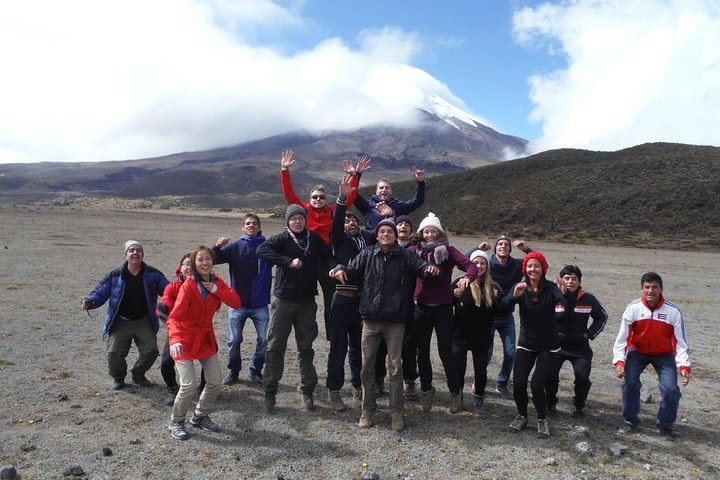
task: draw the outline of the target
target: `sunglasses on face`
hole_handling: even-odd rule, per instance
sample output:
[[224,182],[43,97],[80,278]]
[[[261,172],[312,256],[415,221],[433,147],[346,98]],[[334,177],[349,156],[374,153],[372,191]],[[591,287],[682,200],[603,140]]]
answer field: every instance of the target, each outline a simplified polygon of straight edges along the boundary
[[311,195],[311,199],[316,200],[324,200],[326,199],[326,195]]

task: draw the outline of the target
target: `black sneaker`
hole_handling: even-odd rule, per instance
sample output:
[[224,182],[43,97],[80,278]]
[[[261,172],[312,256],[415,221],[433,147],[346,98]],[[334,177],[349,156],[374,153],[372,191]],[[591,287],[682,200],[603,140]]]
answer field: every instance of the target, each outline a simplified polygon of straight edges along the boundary
[[674,431],[672,427],[660,428],[659,426],[658,431],[660,435],[668,440],[674,440],[677,438],[677,434]]
[[249,378],[250,380],[254,385],[262,387],[263,385],[263,377],[261,373],[251,372]]
[[276,393],[274,392],[266,391],[265,394],[264,403],[265,409],[267,413],[271,413],[275,410],[276,404]]
[[579,408],[575,407],[573,414],[572,413],[573,418],[580,419],[580,418],[584,418],[586,415],[583,408]]
[[144,375],[140,375],[138,376],[133,376],[133,381],[137,386],[145,388],[153,386],[152,385],[152,384]]
[[230,372],[222,381],[223,385],[231,385],[237,383],[239,380],[239,373],[237,372]]
[[193,427],[202,429],[207,431],[214,432],[218,432],[221,428],[210,419],[209,415],[199,416],[193,414],[190,419],[190,423]]
[[639,424],[635,424],[625,421],[619,428],[617,432],[617,433],[625,435],[633,434],[638,432],[640,428]]
[[473,394],[474,406],[474,410],[479,413],[480,412],[484,411],[484,396],[482,395],[477,395]]
[[185,422],[181,421],[177,422],[171,421],[168,427],[171,433],[172,438],[178,440],[188,440],[189,436],[185,429]]
[[125,387],[125,383],[124,379],[120,378],[121,379],[114,379],[112,384],[111,385],[111,389],[116,391],[121,390]]

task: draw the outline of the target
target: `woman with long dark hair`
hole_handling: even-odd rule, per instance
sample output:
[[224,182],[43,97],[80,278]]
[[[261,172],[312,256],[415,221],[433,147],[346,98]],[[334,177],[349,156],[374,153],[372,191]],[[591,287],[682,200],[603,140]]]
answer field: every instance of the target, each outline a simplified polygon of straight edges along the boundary
[[559,351],[560,343],[556,323],[556,319],[564,314],[565,300],[563,294],[566,287],[562,281],[554,283],[546,279],[548,267],[546,259],[540,252],[534,251],[524,257],[522,266],[523,280],[515,285],[502,301],[505,306],[511,307],[517,302],[520,307],[520,334],[516,352],[513,374],[513,394],[518,414],[509,426],[510,430],[518,432],[527,427],[528,405],[527,382],[534,367],[531,385],[533,403],[537,412],[537,430],[539,438],[549,438],[550,430],[546,416],[546,408],[547,404],[545,387],[550,365],[547,353]]
[[219,427],[211,420],[208,414],[213,407],[221,386],[221,372],[212,320],[215,313],[223,302],[231,308],[240,308],[240,299],[236,292],[212,272],[214,255],[212,250],[205,246],[197,246],[191,254],[192,276],[186,279],[180,288],[176,302],[167,320],[167,325],[170,347],[170,353],[175,362],[180,382],[179,390],[174,402],[171,420],[169,427],[172,437],[178,440],[186,440],[189,436],[185,430],[185,418],[196,387],[194,360],[198,360],[205,373],[206,384],[201,393],[189,423],[194,427],[213,432],[219,431]]

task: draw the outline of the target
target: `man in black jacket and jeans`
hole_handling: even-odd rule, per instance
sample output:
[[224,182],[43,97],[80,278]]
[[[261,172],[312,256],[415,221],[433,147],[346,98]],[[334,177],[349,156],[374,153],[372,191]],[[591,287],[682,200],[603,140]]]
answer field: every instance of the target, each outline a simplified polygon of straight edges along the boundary
[[361,344],[362,352],[362,367],[361,372],[363,395],[362,413],[359,422],[360,428],[369,428],[372,424],[372,419],[377,407],[375,391],[375,368],[376,354],[381,341],[385,341],[388,351],[389,375],[389,401],[392,414],[392,429],[399,432],[403,427],[403,383],[401,357],[407,311],[415,286],[416,278],[440,273],[438,269],[397,244],[397,231],[393,219],[384,219],[374,228],[378,244],[370,248],[366,248],[346,266],[339,265],[334,271],[335,278],[342,283],[353,282],[362,284],[359,310],[363,323]]
[[313,363],[314,357],[313,343],[318,333],[315,297],[317,293],[318,269],[320,262],[326,262],[330,256],[329,247],[318,234],[306,228],[306,211],[301,206],[294,204],[288,207],[286,213],[286,230],[273,236],[257,248],[257,256],[276,266],[276,273],[272,314],[268,329],[268,340],[263,378],[266,411],[271,412],[275,409],[277,387],[282,377],[284,368],[284,359],[288,338],[294,326],[301,380],[299,388],[306,411],[314,409],[313,393],[319,380]]
[[[564,296],[567,303],[564,316],[558,320],[557,326],[560,340],[561,350],[549,353],[548,370],[546,389],[548,414],[552,416],[556,415],[557,394],[559,382],[559,373],[565,361],[569,361],[573,368],[575,377],[574,388],[574,416],[583,417],[585,404],[591,386],[590,375],[593,352],[589,344],[589,340],[594,340],[604,328],[607,320],[607,314],[603,307],[593,295],[581,289],[582,272],[577,265],[567,265],[561,270],[559,275],[567,288]],[[590,316],[593,321],[588,328],[588,323]]]

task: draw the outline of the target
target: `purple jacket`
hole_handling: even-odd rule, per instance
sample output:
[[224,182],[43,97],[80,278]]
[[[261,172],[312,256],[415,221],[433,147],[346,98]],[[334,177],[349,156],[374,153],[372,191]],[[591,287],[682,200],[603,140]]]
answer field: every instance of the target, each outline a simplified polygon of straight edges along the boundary
[[[417,302],[429,305],[452,305],[453,301],[453,297],[451,287],[453,267],[457,267],[466,272],[466,275],[471,282],[474,281],[478,273],[476,265],[454,247],[448,246],[448,258],[439,266],[440,270],[439,275],[433,276],[427,276],[426,278],[417,280],[414,294],[414,298]],[[412,246],[409,248],[415,255],[417,250],[417,246]]]

